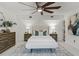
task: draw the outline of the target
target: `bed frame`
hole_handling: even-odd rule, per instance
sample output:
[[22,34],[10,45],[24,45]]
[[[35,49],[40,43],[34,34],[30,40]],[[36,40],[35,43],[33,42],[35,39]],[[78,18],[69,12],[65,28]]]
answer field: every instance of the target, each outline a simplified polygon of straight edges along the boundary
[[[53,48],[46,48],[47,49],[49,49],[53,53],[54,52],[57,50]],[[33,52],[33,50],[36,50],[36,49],[30,49],[30,53],[32,53]],[[37,49],[37,50],[43,49],[43,48]],[[45,48],[44,49],[45,49]]]

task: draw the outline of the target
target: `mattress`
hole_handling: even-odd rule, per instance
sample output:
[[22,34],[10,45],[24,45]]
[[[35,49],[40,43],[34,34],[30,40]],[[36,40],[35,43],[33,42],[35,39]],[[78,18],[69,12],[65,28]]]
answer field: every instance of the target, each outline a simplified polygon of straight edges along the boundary
[[52,37],[48,36],[33,36],[30,38],[29,39],[26,44],[26,48],[29,49],[34,49],[47,48],[57,48],[58,46],[58,44]]

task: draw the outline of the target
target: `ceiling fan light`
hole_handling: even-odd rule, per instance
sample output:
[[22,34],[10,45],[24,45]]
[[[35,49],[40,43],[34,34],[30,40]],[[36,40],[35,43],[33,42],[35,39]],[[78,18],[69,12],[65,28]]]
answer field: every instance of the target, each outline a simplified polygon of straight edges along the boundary
[[43,11],[42,8],[38,8],[38,12],[42,12]]
[[32,16],[29,16],[29,18],[32,18]]
[[38,9],[38,12],[42,12],[42,9]]

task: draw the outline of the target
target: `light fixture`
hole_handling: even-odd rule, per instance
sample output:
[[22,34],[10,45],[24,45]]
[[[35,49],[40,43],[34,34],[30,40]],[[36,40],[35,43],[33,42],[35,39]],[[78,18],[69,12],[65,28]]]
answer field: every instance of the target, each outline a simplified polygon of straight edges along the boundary
[[29,16],[29,18],[32,18],[32,16]]
[[55,16],[50,16],[52,18]]
[[49,26],[51,27],[56,26],[56,23],[50,23]]
[[38,12],[42,12],[42,8],[38,8]]

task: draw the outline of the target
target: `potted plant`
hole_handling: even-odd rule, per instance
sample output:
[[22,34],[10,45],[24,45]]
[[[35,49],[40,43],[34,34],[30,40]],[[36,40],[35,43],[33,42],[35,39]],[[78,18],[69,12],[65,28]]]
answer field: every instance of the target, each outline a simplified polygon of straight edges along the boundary
[[10,32],[10,29],[8,29],[14,25],[16,25],[16,23],[14,23],[11,21],[3,21],[2,26],[3,27],[5,27],[5,32]]

